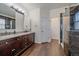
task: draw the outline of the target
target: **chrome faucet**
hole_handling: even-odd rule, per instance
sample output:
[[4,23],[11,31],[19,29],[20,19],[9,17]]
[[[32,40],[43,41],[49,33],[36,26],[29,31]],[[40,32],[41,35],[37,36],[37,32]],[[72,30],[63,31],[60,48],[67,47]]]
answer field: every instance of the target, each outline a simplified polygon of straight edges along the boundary
[[6,30],[4,34],[6,35],[8,32]]
[[15,29],[14,31],[14,35],[16,33]]

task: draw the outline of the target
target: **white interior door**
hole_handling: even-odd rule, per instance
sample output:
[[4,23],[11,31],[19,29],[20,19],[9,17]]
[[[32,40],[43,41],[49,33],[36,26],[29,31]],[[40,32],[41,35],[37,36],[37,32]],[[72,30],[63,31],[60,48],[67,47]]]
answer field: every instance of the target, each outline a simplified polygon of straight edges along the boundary
[[50,26],[49,19],[47,17],[43,17],[41,21],[41,38],[42,42],[48,42],[49,41],[50,33]]

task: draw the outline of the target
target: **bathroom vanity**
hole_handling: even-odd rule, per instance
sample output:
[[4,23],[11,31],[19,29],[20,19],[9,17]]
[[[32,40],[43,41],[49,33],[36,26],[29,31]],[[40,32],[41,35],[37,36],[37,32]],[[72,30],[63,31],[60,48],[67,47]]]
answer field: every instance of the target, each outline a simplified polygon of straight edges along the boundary
[[70,50],[69,48],[70,52],[70,55],[73,56],[79,56],[79,31],[73,30],[71,30],[69,34],[69,38]]
[[9,35],[1,36],[0,37],[0,56],[10,56],[19,55],[24,52],[24,51],[30,47],[34,44],[34,38],[35,34],[32,32],[24,32],[22,33],[18,33]]
[[73,56],[79,56],[79,5],[74,6],[70,7],[70,25],[69,38],[69,45],[70,55]]

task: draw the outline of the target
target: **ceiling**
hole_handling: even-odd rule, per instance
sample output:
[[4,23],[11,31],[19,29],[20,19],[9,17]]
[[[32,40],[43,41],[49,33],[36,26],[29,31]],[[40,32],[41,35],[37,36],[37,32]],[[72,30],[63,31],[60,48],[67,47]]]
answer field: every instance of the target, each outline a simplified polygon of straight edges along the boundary
[[20,5],[20,3],[18,4],[26,9],[31,10],[35,8],[40,8],[49,9],[47,10],[59,8],[66,6],[69,6],[73,4],[76,4],[74,3],[21,3]]

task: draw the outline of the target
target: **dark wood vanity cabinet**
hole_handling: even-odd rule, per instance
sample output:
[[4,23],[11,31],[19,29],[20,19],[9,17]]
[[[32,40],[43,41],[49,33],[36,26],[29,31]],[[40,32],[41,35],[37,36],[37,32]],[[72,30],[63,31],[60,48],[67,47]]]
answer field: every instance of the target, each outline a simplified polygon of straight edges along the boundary
[[22,53],[29,47],[34,43],[34,35],[36,34],[32,33],[30,34],[28,34],[16,37],[4,40],[1,40],[0,43],[0,56],[7,56],[20,55]]
[[0,45],[0,54],[1,56],[5,55],[3,56],[11,55],[12,53],[11,49],[12,51],[12,47],[8,44],[2,44],[4,45]]
[[79,32],[77,32],[71,31],[69,36],[70,40],[69,38],[70,50],[69,48],[70,52],[70,55],[73,56],[79,56]]

